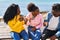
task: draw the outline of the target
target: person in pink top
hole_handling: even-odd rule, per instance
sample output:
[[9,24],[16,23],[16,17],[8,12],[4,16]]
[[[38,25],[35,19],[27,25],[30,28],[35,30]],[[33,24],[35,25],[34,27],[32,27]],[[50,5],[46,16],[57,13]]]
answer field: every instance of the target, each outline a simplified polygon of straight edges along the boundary
[[[32,13],[30,11],[29,16],[28,14],[26,18],[28,18],[27,26],[28,25],[29,25],[33,26],[37,29],[43,26],[42,17],[43,16],[39,13],[34,19]],[[29,22],[29,20],[30,20],[30,21]]]
[[28,29],[29,37],[33,39],[31,40],[40,40],[41,34],[40,27],[44,26],[43,25],[43,21],[42,20],[43,18],[39,11],[39,9],[36,5],[35,7],[35,4],[31,3],[28,5],[28,8],[29,14],[25,17],[29,20],[27,21]]

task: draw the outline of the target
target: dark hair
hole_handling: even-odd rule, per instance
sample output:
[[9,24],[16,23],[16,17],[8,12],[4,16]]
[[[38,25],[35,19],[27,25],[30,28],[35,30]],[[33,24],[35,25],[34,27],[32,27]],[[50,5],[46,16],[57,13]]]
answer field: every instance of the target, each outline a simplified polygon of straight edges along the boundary
[[58,4],[54,4],[52,7],[52,10],[56,11],[60,11],[60,4],[56,3]]
[[13,19],[17,14],[17,9],[20,7],[18,5],[14,4],[12,4],[12,5],[8,7],[3,17],[5,23],[7,24],[9,20]]
[[31,12],[33,10],[31,9],[35,7],[35,4],[31,3],[29,3],[27,7],[28,11]]
[[40,9],[38,7],[33,4],[30,4],[28,8],[28,11],[31,12],[35,11],[36,9]]

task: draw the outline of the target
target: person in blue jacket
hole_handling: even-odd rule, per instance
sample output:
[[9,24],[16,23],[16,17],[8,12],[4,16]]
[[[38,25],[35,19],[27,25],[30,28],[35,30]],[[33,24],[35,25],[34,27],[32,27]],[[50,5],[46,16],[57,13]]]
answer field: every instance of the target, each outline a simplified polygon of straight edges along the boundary
[[54,4],[52,7],[52,12],[50,14],[49,12],[45,20],[44,21],[44,26],[46,26],[46,27],[43,32],[42,36],[42,40],[46,40],[48,38],[52,39],[50,40],[55,40],[55,38],[60,36],[60,4],[56,3],[58,4]]

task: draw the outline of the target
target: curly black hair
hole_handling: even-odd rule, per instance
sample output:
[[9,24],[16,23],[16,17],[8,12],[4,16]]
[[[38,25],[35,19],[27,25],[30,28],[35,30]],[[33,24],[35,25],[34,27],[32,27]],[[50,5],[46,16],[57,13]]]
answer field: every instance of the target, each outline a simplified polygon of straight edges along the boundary
[[52,10],[56,11],[60,11],[60,4],[58,3],[54,4],[53,3]]
[[34,8],[36,5],[33,3],[29,3],[27,7],[28,11],[31,12],[32,12],[33,9],[31,8]]
[[5,23],[7,24],[9,20],[12,20],[18,13],[17,9],[19,9],[19,6],[15,4],[13,4],[9,6],[6,11],[3,17]]

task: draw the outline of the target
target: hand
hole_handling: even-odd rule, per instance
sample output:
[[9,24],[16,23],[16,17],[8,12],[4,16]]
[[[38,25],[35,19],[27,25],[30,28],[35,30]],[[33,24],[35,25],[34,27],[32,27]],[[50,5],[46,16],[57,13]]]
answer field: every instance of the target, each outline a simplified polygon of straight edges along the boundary
[[24,18],[25,24],[27,24],[28,19],[26,18]]
[[35,26],[33,29],[32,27],[32,31],[35,31],[36,30]]
[[22,21],[25,19],[21,16],[19,20]]
[[54,36],[51,37],[51,40],[55,40],[56,38],[55,34]]
[[48,25],[48,22],[44,22],[43,25],[46,26]]

